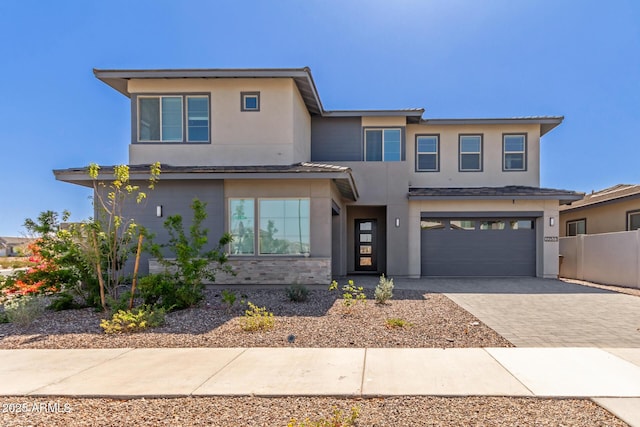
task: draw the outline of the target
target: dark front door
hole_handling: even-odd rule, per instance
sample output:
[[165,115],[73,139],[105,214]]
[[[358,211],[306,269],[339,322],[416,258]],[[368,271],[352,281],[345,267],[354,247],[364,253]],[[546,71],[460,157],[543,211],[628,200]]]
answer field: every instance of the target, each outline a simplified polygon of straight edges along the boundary
[[377,228],[375,219],[355,219],[355,271],[377,271]]

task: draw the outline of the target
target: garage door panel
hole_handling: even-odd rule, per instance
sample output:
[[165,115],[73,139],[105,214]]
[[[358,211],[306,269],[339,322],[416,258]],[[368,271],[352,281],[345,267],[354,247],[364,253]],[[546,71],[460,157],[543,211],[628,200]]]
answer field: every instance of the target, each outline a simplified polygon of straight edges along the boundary
[[534,229],[516,230],[456,230],[446,229],[444,230],[422,230],[421,234],[422,262],[422,275],[433,276],[535,276],[535,233]]

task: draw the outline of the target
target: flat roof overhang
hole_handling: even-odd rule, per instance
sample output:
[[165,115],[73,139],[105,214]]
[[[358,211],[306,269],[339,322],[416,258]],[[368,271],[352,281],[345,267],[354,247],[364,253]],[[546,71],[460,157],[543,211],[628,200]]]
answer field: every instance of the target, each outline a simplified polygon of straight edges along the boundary
[[433,125],[489,125],[494,124],[498,125],[519,124],[536,124],[540,125],[540,136],[542,136],[549,132],[562,123],[564,116],[529,116],[527,117],[497,118],[463,118],[453,119],[449,118],[429,119],[424,119],[420,120],[420,124]]
[[544,188],[520,186],[507,186],[503,187],[466,187],[444,188],[410,188],[407,196],[409,200],[427,200],[431,201],[442,200],[558,200],[560,204],[568,204],[574,201],[582,199],[585,194],[572,191]]
[[[359,195],[350,168],[337,166],[305,163],[293,165],[253,166],[181,166],[161,165],[161,171],[159,182],[163,180],[214,180],[237,179],[264,180],[287,179],[328,179],[333,181],[344,198],[353,201],[358,201]],[[95,181],[88,175],[87,167],[78,168],[60,169],[52,171],[57,180],[87,187],[92,188]],[[149,165],[129,165],[130,181],[145,181],[150,178]],[[97,181],[109,181],[113,179],[114,166],[101,166]]]

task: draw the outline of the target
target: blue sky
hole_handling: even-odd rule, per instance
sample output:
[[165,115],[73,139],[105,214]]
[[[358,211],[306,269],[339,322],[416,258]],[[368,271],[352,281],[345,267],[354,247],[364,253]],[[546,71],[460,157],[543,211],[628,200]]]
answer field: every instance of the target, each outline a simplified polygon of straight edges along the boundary
[[102,164],[126,164],[130,131],[128,99],[93,77],[92,69],[304,67],[310,66],[325,109],[383,109],[425,107],[425,117],[503,117],[541,115],[565,115],[564,123],[543,138],[541,184],[546,187],[588,191],[622,183],[639,183],[640,136],[640,2],[633,0],[594,1],[590,0],[387,0],[179,1],[149,0],[69,1],[1,0],[0,5],[0,148],[0,235],[21,235],[24,219],[45,210],[70,210],[75,221],[91,216],[89,190],[55,181],[51,169],[84,166],[93,161]]

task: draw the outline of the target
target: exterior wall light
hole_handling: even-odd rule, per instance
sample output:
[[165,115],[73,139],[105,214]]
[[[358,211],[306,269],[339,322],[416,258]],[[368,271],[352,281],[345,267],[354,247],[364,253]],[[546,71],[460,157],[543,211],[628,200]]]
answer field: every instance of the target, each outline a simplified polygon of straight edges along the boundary
[[162,217],[162,212],[163,208],[162,205],[157,205],[156,208],[156,216],[158,217]]
[[395,227],[398,228],[400,227],[400,218],[396,217],[395,220]]
[[555,217],[550,217],[549,220],[549,226],[553,227],[555,224]]

